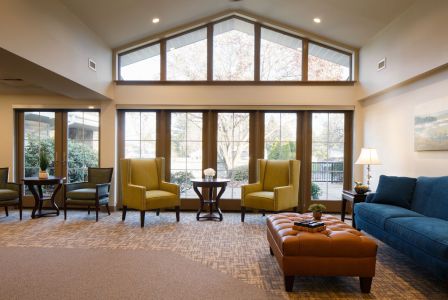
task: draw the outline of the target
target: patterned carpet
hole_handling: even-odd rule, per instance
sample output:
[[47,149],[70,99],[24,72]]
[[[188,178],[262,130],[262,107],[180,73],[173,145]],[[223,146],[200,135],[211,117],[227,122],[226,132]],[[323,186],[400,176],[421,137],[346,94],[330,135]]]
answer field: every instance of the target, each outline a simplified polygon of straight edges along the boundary
[[121,222],[121,213],[116,212],[109,216],[103,212],[98,223],[94,222],[94,214],[89,215],[84,211],[71,211],[68,215],[68,221],[64,221],[62,216],[30,220],[30,211],[24,211],[24,220],[19,223],[17,211],[12,211],[9,217],[0,216],[0,247],[35,247],[64,248],[141,249],[170,251],[245,282],[275,293],[281,299],[448,299],[448,286],[425,270],[417,266],[411,260],[379,241],[379,252],[377,258],[377,267],[371,294],[365,295],[360,293],[358,279],[349,277],[321,278],[310,277],[296,278],[293,293],[285,293],[283,285],[283,277],[275,259],[270,255],[265,235],[265,218],[260,215],[248,214],[245,223],[241,223],[239,213],[224,213],[224,222],[205,221],[197,222],[194,213],[186,212],[181,213],[181,222],[176,224],[174,212],[162,212],[158,218],[154,212],[147,213],[145,228],[140,229],[138,213],[130,211],[125,222]]

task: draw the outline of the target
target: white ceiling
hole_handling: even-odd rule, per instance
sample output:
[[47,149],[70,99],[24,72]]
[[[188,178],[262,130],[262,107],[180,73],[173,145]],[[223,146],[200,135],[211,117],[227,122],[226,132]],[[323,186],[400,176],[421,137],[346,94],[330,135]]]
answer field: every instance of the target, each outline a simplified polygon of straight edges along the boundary
[[[112,48],[118,47],[123,45],[196,20],[230,9],[240,9],[296,27],[351,46],[360,47],[394,19],[412,5],[417,0],[244,0],[237,2],[226,0],[101,0],[59,0],[64,4]],[[313,21],[314,16],[322,18],[322,23],[316,25]],[[161,21],[157,24],[152,24],[152,17],[159,17]]]

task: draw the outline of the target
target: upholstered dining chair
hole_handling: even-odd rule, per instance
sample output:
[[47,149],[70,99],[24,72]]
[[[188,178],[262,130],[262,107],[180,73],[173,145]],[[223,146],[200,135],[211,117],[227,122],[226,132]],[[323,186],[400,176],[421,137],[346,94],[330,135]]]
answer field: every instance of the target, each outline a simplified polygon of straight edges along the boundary
[[241,222],[244,222],[246,207],[263,210],[263,216],[265,211],[277,212],[292,208],[296,211],[299,204],[299,194],[300,160],[269,160],[259,159],[257,162],[257,182],[253,184],[243,185],[241,188]]
[[3,206],[5,210],[6,216],[9,216],[8,206],[18,206],[20,220],[22,220],[22,185],[20,184],[8,182],[9,168],[0,168],[0,207]]
[[100,206],[105,206],[109,215],[110,215],[109,205],[108,207],[109,199],[110,185],[113,173],[113,168],[88,168],[88,182],[81,182],[64,184],[64,219],[67,219],[67,205],[82,206],[88,206],[88,214],[90,214],[90,208],[94,206],[96,214],[96,221],[98,221],[98,217]]
[[145,212],[149,210],[155,210],[158,216],[161,209],[174,207],[176,211],[176,221],[179,222],[180,218],[180,188],[178,184],[169,183],[164,181],[165,175],[165,158],[158,157],[153,159],[121,159],[121,178],[123,206],[122,219],[124,221],[126,217],[127,208],[139,210],[140,212],[141,227],[144,227],[145,219]]

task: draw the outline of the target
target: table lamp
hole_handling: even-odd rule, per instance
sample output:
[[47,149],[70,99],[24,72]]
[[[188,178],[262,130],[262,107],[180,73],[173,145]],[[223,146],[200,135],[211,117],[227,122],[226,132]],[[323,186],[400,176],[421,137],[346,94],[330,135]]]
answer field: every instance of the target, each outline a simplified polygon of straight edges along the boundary
[[371,187],[370,186],[370,180],[372,177],[370,174],[370,165],[380,165],[381,163],[378,157],[377,150],[372,148],[362,148],[359,156],[355,164],[360,165],[367,165],[367,186]]

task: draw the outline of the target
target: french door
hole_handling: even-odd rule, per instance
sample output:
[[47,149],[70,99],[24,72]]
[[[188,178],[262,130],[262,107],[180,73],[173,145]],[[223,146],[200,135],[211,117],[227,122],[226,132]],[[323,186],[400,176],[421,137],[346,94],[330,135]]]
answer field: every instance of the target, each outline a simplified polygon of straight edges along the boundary
[[[39,169],[39,158],[41,152],[45,152],[49,159],[49,167],[48,171],[50,175],[67,177],[66,182],[77,182],[87,180],[87,167],[95,167],[99,165],[99,136],[100,112],[95,110],[81,111],[49,110],[40,111],[35,110],[31,111],[16,111],[16,143],[17,157],[16,176],[18,181],[25,177],[37,176]],[[25,187],[24,205],[32,205],[31,194]],[[46,187],[43,192],[50,195],[53,191],[52,187]],[[56,200],[60,204],[62,200],[61,192]]]

